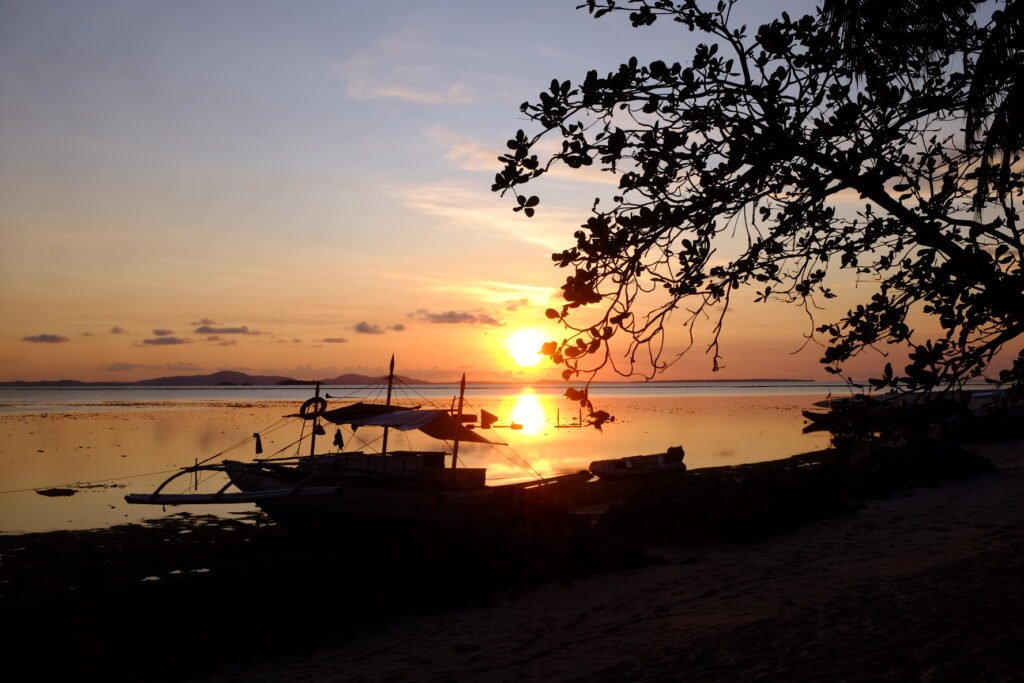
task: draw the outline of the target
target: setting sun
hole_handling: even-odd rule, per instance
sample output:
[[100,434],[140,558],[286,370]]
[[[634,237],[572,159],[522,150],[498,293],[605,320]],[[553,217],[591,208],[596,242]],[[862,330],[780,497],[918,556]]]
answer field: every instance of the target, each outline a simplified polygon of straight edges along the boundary
[[543,357],[539,351],[546,340],[543,334],[539,330],[529,328],[520,330],[514,333],[507,339],[506,346],[512,358],[516,364],[522,367],[532,367],[537,365]]

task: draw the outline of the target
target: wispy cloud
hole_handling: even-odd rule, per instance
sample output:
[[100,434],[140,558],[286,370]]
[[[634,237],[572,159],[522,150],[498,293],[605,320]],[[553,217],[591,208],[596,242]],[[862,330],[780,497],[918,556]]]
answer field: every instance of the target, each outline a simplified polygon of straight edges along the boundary
[[460,169],[465,170],[486,172],[492,174],[496,173],[501,167],[497,159],[503,152],[500,148],[486,146],[478,141],[467,138],[441,126],[436,126],[428,130],[428,137],[433,140],[444,148],[444,159]]
[[152,330],[153,335],[162,337],[171,336],[174,334],[174,330],[163,328],[158,328]]
[[425,309],[419,309],[408,314],[409,318],[414,318],[435,324],[476,324],[490,326],[501,326],[505,324],[487,313],[467,311],[459,311],[453,310],[438,312],[432,312]]
[[318,341],[325,343],[335,344],[348,343],[348,339],[341,337],[328,337]]
[[[489,177],[501,170],[502,165],[497,158],[508,151],[504,146],[487,145],[441,126],[434,126],[427,131],[428,137],[443,148],[444,159],[460,170],[488,173]],[[619,175],[603,171],[598,164],[573,170],[557,163],[543,177],[547,179],[575,183],[594,184],[617,187],[619,182]],[[553,139],[539,141],[534,149],[541,158],[548,158],[559,150],[559,143]]]
[[421,38],[415,29],[407,29],[378,40],[370,49],[353,55],[333,67],[334,72],[344,80],[346,95],[357,100],[390,99],[424,105],[465,105],[473,102],[479,98],[467,81],[475,80],[468,67],[453,66],[454,60],[442,54]]
[[423,214],[443,219],[451,229],[459,231],[479,231],[484,224],[494,236],[538,245],[550,252],[558,251],[574,244],[572,234],[587,216],[583,210],[568,211],[546,206],[534,218],[525,218],[520,214],[512,212],[510,203],[503,202],[486,192],[474,191],[455,185],[426,185],[404,189],[400,200],[407,206]]
[[397,323],[390,326],[390,329],[397,332],[401,332],[405,330],[406,326],[401,323]]
[[522,308],[530,305],[530,299],[526,297],[521,298],[504,302],[506,311],[514,312]]
[[119,326],[113,326],[109,331],[110,334],[119,335],[126,334],[127,332],[123,327]]
[[407,273],[391,272],[388,277],[407,280],[411,286],[436,292],[458,295],[479,302],[502,307],[508,310],[514,310],[509,307],[516,303],[524,304],[536,300],[546,302],[554,298],[561,298],[557,288],[550,286],[542,286],[529,284],[498,281],[484,281],[474,280],[466,282],[456,281],[452,279]]
[[32,335],[23,337],[20,341],[31,343],[53,344],[58,343],[64,343],[70,341],[67,337],[55,334],[47,334],[42,334]]

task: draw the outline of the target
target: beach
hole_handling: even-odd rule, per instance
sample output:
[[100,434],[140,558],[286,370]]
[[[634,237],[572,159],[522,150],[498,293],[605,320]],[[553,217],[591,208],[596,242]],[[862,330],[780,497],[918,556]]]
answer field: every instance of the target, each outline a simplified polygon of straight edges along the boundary
[[832,517],[760,542],[696,547],[650,548],[653,564],[500,595],[489,605],[402,618],[300,656],[268,660],[191,679],[203,683],[238,681],[479,680],[784,680],[1001,681],[1020,680],[1020,656],[1024,635],[1024,441],[974,447],[997,465],[998,471],[934,487],[901,491],[885,499],[867,501],[854,513]]
[[[993,465],[936,442],[909,459],[897,449],[872,460],[816,449],[788,459],[753,447],[764,437],[775,451],[818,443],[774,438],[799,432],[799,410],[807,395],[623,397],[616,403],[625,419],[602,432],[548,427],[520,437],[546,469],[586,466],[588,448],[620,453],[632,435],[646,449],[685,432],[690,473],[666,488],[643,489],[596,522],[542,509],[521,525],[474,532],[476,536],[353,539],[289,534],[255,515],[250,505],[224,510],[145,507],[149,520],[123,524],[122,481],[55,500],[28,491],[14,495],[6,520],[35,519],[44,532],[0,535],[0,599],[18,632],[6,639],[8,665],[20,680],[92,679],[136,681],[565,680],[1017,680],[1017,653],[1024,641],[1024,440],[968,446]],[[31,480],[51,473],[75,481],[190,464],[197,449],[213,451],[253,424],[272,423],[286,410],[279,401],[189,401],[123,405],[105,402],[19,408],[3,416],[9,471]],[[527,394],[495,397],[512,413]],[[83,528],[98,506],[110,525]],[[266,446],[289,445],[291,438],[271,431]],[[48,656],[56,645],[64,657]]]

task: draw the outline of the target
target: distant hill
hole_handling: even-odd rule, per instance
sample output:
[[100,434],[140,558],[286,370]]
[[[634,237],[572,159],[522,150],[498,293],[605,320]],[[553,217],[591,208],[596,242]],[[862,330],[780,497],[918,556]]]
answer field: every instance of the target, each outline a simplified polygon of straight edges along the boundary
[[[195,386],[274,386],[313,385],[315,380],[303,380],[282,376],[251,375],[236,371],[220,371],[210,374],[161,377],[130,382],[84,382],[76,380],[12,381],[0,382],[1,387],[101,387],[166,386],[180,387]],[[376,377],[357,374],[345,374],[334,378],[321,380],[322,385],[364,385],[375,384],[386,380],[386,375]],[[430,384],[423,380],[398,375],[396,378],[407,384]]]
[[206,375],[174,376],[157,378],[133,382],[139,386],[200,386],[223,385],[276,385],[292,379],[284,376],[275,376],[249,375],[245,373],[236,371],[221,371]]

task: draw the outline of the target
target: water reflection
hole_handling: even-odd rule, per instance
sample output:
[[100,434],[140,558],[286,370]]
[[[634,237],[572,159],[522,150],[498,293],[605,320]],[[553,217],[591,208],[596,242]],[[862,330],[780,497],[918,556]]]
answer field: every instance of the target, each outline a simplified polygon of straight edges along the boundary
[[[88,410],[79,407],[51,412],[51,405],[32,414],[0,414],[0,480],[6,493],[0,496],[0,531],[32,531],[59,528],[85,528],[133,521],[162,514],[158,508],[124,504],[124,488],[86,489],[69,498],[43,498],[30,489],[132,476],[115,484],[126,484],[131,491],[150,491],[175,469],[203,459],[277,422],[281,416],[295,411],[295,402],[219,401],[185,406],[179,403],[133,403]],[[598,407],[616,415],[616,422],[599,431],[592,428],[557,429],[556,415],[577,417],[575,404],[550,393],[518,390],[503,395],[474,400],[471,410],[485,409],[500,416],[500,424],[521,423],[523,430],[500,429],[488,434],[490,439],[509,443],[508,449],[468,443],[460,451],[460,462],[471,467],[488,467],[488,481],[532,477],[534,470],[545,475],[584,469],[594,460],[663,451],[672,445],[683,445],[690,468],[767,460],[825,447],[829,443],[827,433],[802,434],[803,420],[799,411],[825,395],[703,396],[595,396]],[[291,425],[262,435],[265,454],[296,452],[297,430]],[[437,443],[417,432],[391,432],[390,448],[437,448]],[[253,458],[252,445],[225,454],[236,459]],[[360,439],[372,441],[378,436],[362,429],[351,447],[358,448]],[[182,510],[168,507],[167,514]]]
[[544,409],[539,399],[532,389],[524,389],[522,394],[520,394],[510,412],[511,423],[520,425],[522,434],[527,435],[536,435],[544,431],[547,421]]

